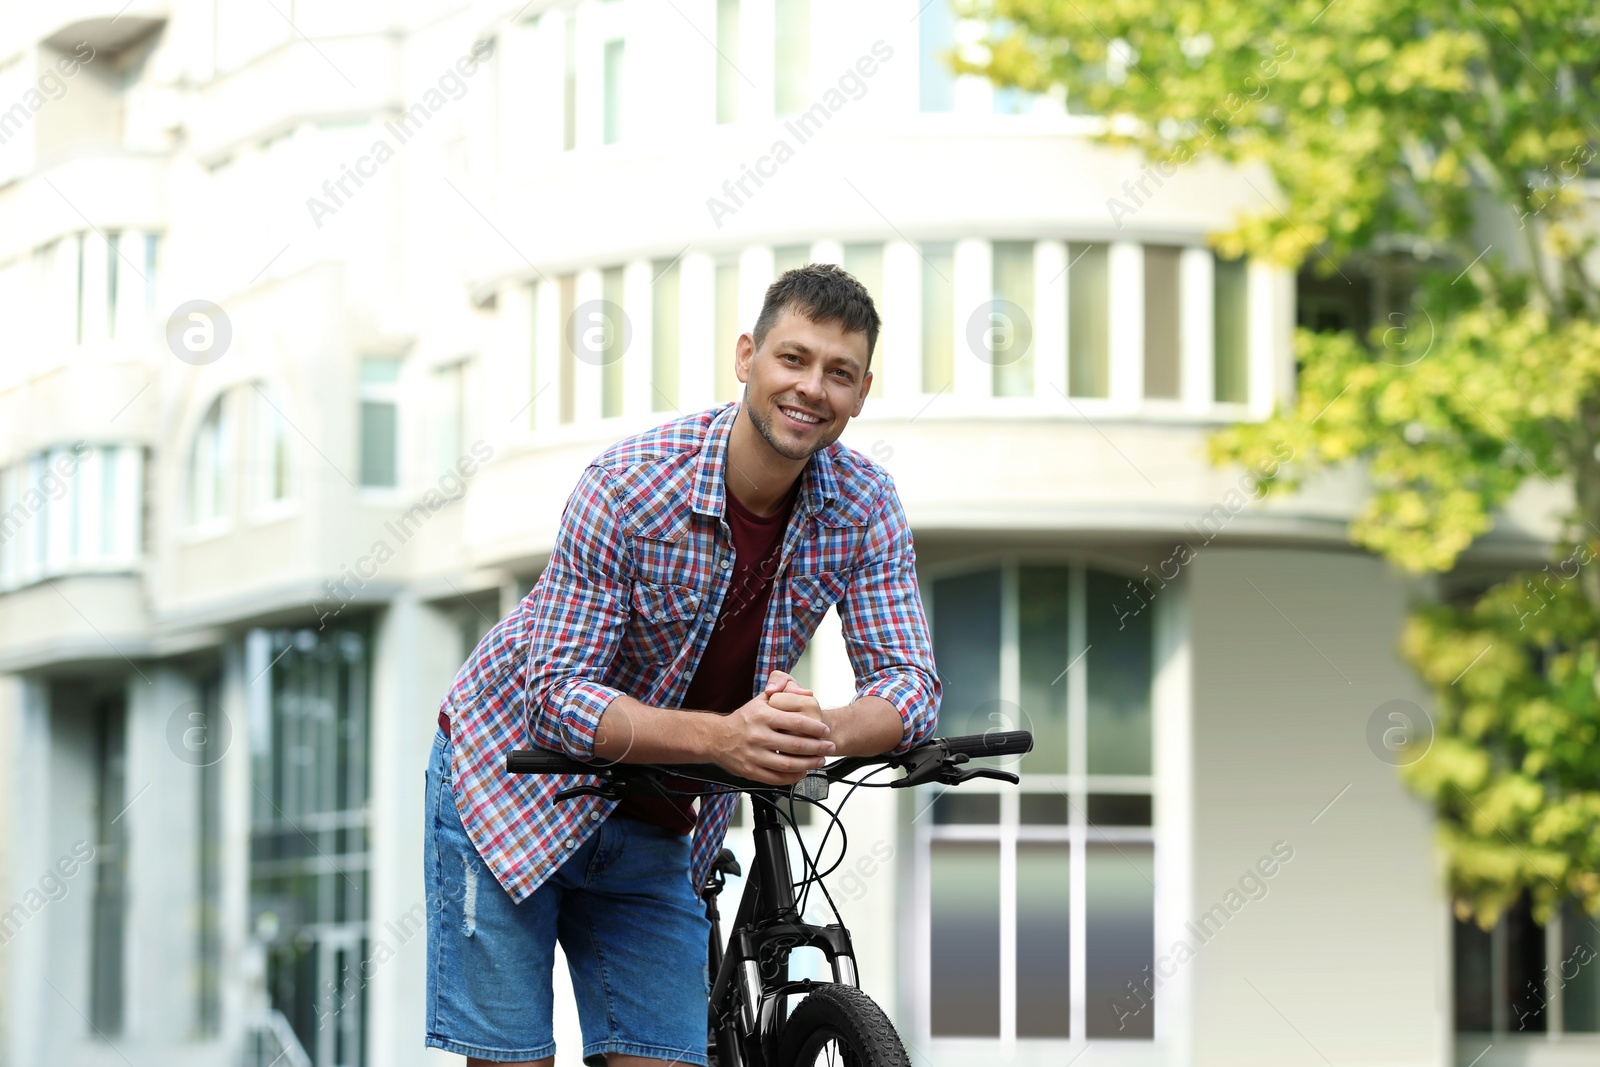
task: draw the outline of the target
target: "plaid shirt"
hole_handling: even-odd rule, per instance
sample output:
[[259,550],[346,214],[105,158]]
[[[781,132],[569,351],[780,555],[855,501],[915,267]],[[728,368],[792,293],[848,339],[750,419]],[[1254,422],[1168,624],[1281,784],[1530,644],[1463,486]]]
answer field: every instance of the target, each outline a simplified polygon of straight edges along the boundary
[[[706,647],[731,583],[733,548],[724,513],[724,467],[728,437],[738,406],[730,403],[625,439],[588,465],[567,503],[551,558],[530,594],[484,637],[460,671],[442,705],[451,722],[453,787],[465,829],[502,886],[519,903],[535,890],[599,825],[616,803],[586,796],[556,804],[553,794],[590,776],[510,775],[503,770],[505,752],[520,748],[556,749],[582,761],[592,759],[596,726],[606,706],[624,693],[652,706],[678,707]],[[791,670],[828,607],[837,604],[859,697],[878,696],[896,708],[904,725],[900,753],[933,733],[941,691],[916,580],[912,535],[889,474],[838,441],[808,461],[783,543],[751,685],[754,698],[771,670]],[[722,792],[702,799],[692,844],[690,877],[698,893],[722,844],[738,795]]]

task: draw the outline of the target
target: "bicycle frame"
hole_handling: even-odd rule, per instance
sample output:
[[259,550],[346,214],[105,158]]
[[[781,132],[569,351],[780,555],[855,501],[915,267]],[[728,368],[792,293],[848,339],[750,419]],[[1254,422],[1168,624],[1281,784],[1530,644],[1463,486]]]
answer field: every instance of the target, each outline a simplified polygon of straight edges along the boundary
[[708,1020],[719,1067],[775,1063],[777,1038],[783,1022],[780,1013],[789,994],[807,992],[818,983],[812,980],[788,981],[788,957],[793,948],[812,947],[826,954],[836,983],[857,987],[857,968],[849,932],[837,923],[820,926],[804,922],[796,912],[791,869],[786,847],[785,828],[770,797],[753,792],[755,857],[734,919],[733,932],[724,953],[717,900],[722,885],[708,881],[705,893],[711,928],[708,960],[715,976],[709,1000]]
[[[735,776],[711,763],[676,768],[587,763],[544,750],[514,750],[505,755],[508,773],[557,774],[599,777],[601,782],[583,781],[556,792],[555,802],[584,795],[617,798],[627,792],[629,779],[656,782],[646,795],[663,795],[658,776],[668,773],[687,773],[710,785],[729,786],[752,796],[755,858],[724,950],[718,899],[727,874],[739,872],[720,855],[701,890],[711,927],[708,938],[708,968],[716,975],[708,1000],[708,1051],[716,1055],[716,1067],[764,1067],[777,1061],[786,998],[828,984],[809,979],[789,980],[789,955],[795,948],[817,948],[828,958],[835,984],[859,989],[858,971],[849,933],[840,922],[818,925],[805,922],[797,910],[785,833],[776,802],[790,790]],[[982,735],[932,739],[902,754],[845,757],[828,765],[821,777],[836,783],[865,766],[882,765],[904,769],[904,776],[887,784],[888,788],[905,788],[936,782],[952,786],[980,776],[1016,784],[1016,774],[989,767],[962,767],[973,758],[1024,754],[1032,749],[1032,737],[1027,731],[995,731]]]

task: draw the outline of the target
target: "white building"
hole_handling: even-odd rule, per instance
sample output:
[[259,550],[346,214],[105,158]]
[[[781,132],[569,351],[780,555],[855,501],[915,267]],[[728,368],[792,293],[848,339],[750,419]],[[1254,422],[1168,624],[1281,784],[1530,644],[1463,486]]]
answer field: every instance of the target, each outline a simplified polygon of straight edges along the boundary
[[[1296,279],[1267,265],[1219,261],[1204,238],[1261,203],[1261,183],[1201,161],[1165,178],[1082,138],[1094,120],[945,71],[935,54],[973,36],[939,0],[632,0],[514,3],[10,0],[0,37],[0,1043],[5,1066],[271,1061],[294,1032],[318,1067],[453,1062],[423,1049],[422,773],[439,699],[478,636],[532,586],[577,472],[608,443],[665,418],[735,397],[732,350],[779,271],[813,259],[843,263],[875,292],[884,321],[872,398],[845,438],[893,473],[912,523],[946,691],[941,734],[1023,724],[1038,736],[1020,787],[859,793],[849,806],[850,851],[829,883],[855,933],[865,987],[894,1014],[918,1065],[1013,1062],[1166,1065],[1448,1065],[1592,1062],[1600,985],[1589,972],[1533,1013],[1521,983],[1595,933],[1572,920],[1537,937],[1510,921],[1491,937],[1452,927],[1429,817],[1367,740],[1385,702],[1427,698],[1395,650],[1410,587],[1344,539],[1357,487],[1333,482],[1268,509],[1246,501],[1251,481],[1204,458],[1207,434],[1292,396]],[[822,695],[845,700],[853,683],[831,615],[805,662]],[[1300,285],[1316,322],[1357,322],[1374,313],[1365,288]],[[1487,565],[1538,550],[1509,520]]]

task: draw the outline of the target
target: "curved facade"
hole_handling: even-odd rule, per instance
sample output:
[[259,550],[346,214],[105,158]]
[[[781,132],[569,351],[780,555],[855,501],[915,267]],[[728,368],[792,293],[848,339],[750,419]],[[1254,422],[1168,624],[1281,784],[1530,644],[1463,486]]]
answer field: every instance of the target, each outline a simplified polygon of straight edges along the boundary
[[[1098,121],[1066,106],[949,75],[937,57],[977,38],[940,0],[857,6],[834,0],[301,5],[178,1],[105,10],[79,0],[16,20],[1,36],[0,191],[0,310],[11,356],[0,365],[0,748],[6,762],[0,891],[6,1063],[196,1062],[422,1063],[421,776],[438,700],[475,639],[532,587],[582,465],[624,434],[737,396],[732,351],[778,273],[809,261],[839,262],[870,287],[883,319],[869,402],[844,439],[891,471],[912,522],[946,690],[944,734],[1026,725],[1040,738],[1017,789],[970,786],[940,798],[863,791],[850,803],[850,845],[829,886],[856,934],[865,987],[892,1011],[920,1063],[1099,1061],[1175,1065],[1291,1062],[1309,1043],[1338,1062],[1434,1065],[1478,1054],[1451,1036],[1449,918],[1430,853],[1430,822],[1363,740],[1368,714],[1389,699],[1426,700],[1392,650],[1410,587],[1344,542],[1359,487],[1329,478],[1295,499],[1258,505],[1249,473],[1210,466],[1207,434],[1293,397],[1294,276],[1267,264],[1219,259],[1205,237],[1263,203],[1268,179],[1201,161],[1166,172],[1085,140]],[[821,695],[847,701],[854,679],[831,616],[803,662]],[[1555,1063],[1545,1045],[1500,1034],[1485,1063]]]

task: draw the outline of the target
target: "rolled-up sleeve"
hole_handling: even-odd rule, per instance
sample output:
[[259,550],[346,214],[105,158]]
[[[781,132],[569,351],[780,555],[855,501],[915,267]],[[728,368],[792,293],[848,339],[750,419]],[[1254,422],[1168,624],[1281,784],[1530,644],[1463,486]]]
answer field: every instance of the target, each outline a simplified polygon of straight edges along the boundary
[[625,579],[625,540],[604,469],[593,466],[586,469],[564,510],[553,553],[530,597],[529,727],[540,746],[563,751],[573,759],[593,759],[595,734],[602,713],[622,692],[602,682],[618,650],[628,618],[628,585]]
[[893,752],[903,752],[931,737],[936,727],[941,688],[933,657],[931,638],[916,579],[914,548],[910,529],[892,482],[873,506],[873,517],[847,592],[837,607],[848,654],[858,684],[857,697],[876,696],[888,702],[899,712],[903,728],[902,740]]

